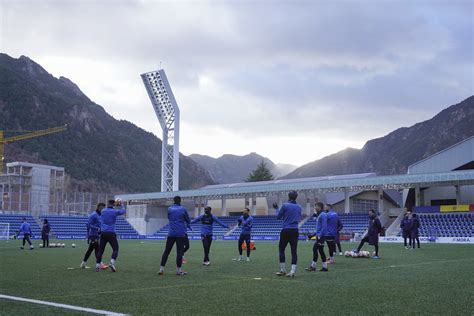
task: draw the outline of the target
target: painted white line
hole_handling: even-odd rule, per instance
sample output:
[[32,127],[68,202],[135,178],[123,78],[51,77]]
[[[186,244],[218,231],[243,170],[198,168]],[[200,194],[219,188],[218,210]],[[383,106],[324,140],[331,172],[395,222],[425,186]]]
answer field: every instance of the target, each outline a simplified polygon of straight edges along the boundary
[[51,302],[31,299],[5,295],[0,294],[0,299],[6,299],[25,302],[50,306],[67,309],[74,310],[91,313],[104,315],[119,316],[126,316],[126,314],[117,313],[109,311],[101,310],[70,305]]

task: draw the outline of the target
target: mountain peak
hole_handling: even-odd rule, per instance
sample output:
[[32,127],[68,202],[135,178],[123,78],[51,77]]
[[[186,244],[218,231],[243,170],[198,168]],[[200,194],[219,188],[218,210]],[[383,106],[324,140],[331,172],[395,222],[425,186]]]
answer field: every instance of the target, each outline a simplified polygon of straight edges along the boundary
[[22,70],[32,77],[37,77],[40,75],[48,74],[45,69],[28,57],[24,55],[21,55],[18,59],[19,61],[23,63],[23,65]]
[[87,97],[80,89],[76,84],[66,77],[60,76],[59,78],[59,82],[61,83],[72,91],[78,96],[83,97]]

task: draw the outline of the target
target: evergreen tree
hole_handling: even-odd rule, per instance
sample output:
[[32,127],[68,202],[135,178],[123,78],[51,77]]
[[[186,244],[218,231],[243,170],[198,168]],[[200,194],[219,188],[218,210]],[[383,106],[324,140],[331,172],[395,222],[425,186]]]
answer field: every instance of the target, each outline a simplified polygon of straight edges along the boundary
[[261,163],[259,163],[254,171],[250,173],[247,179],[246,178],[246,182],[252,182],[267,181],[274,180],[274,177],[271,172],[268,168],[266,164],[262,159]]

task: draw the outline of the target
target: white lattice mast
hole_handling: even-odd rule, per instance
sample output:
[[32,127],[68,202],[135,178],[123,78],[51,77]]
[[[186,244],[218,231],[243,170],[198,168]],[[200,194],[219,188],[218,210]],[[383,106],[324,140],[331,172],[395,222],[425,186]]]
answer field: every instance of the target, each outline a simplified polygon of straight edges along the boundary
[[161,70],[145,73],[141,75],[143,81],[148,94],[163,131],[162,144],[162,149],[161,192],[179,191],[179,124],[180,112],[163,68]]

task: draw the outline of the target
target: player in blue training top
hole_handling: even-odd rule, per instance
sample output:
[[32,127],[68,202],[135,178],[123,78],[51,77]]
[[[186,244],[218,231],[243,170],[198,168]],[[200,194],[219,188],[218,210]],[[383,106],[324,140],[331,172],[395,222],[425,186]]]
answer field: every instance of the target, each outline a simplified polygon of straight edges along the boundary
[[[299,236],[298,226],[301,219],[302,208],[296,201],[298,195],[296,191],[290,191],[288,195],[289,201],[281,206],[278,212],[277,219],[283,220],[279,243],[279,251],[280,271],[275,274],[278,276],[282,276],[286,275],[289,277],[294,277],[296,272],[297,262],[297,248]],[[285,254],[285,250],[289,242],[290,245],[292,258],[291,265],[291,269],[289,274],[286,273]],[[277,202],[273,204],[274,209],[278,209]]]
[[[126,212],[124,205],[121,201],[109,200],[108,203],[108,207],[102,210],[100,218],[100,235],[99,250],[98,255],[96,259],[96,270],[97,272],[101,270],[102,257],[106,246],[109,242],[112,248],[112,253],[111,260],[109,266],[112,272],[116,272],[115,263],[117,259],[119,251],[119,245],[117,239],[115,226],[116,222],[117,216],[124,215]],[[115,207],[121,207],[120,209],[116,209]]]
[[327,266],[326,257],[324,250],[325,236],[327,236],[327,220],[328,214],[324,210],[324,205],[320,202],[316,202],[315,207],[316,213],[312,216],[317,218],[316,229],[314,236],[316,237],[316,241],[313,246],[313,259],[310,266],[304,270],[309,271],[316,271],[316,267],[318,259],[318,252],[321,257],[322,265],[321,272],[328,272]]
[[245,240],[246,246],[246,251],[247,255],[246,260],[248,263],[250,260],[250,254],[251,250],[250,245],[251,235],[251,231],[253,224],[253,217],[249,215],[250,211],[249,208],[244,208],[242,216],[238,219],[238,225],[241,229],[241,233],[239,237],[238,244],[239,257],[233,260],[239,261],[243,261],[242,250],[242,244]]
[[224,228],[229,229],[229,226],[225,224],[210,212],[212,210],[210,206],[206,206],[204,214],[197,217],[191,221],[191,224],[195,223],[200,222],[202,223],[201,228],[201,236],[204,252],[204,256],[203,265],[209,266],[210,264],[209,254],[212,242],[213,230],[213,223],[215,222]]
[[188,274],[182,270],[182,260],[184,252],[185,236],[187,232],[187,227],[190,222],[189,216],[186,208],[181,205],[181,196],[174,196],[174,204],[168,208],[169,231],[167,237],[165,249],[163,253],[160,266],[159,275],[163,275],[165,266],[169,255],[175,243],[176,243],[177,256],[176,258],[177,270],[176,274],[180,276]]
[[328,246],[329,254],[329,262],[334,265],[334,254],[336,251],[336,237],[338,233],[337,229],[339,218],[338,214],[333,210],[331,204],[326,204],[325,209],[327,216],[327,229],[325,239]]
[[86,263],[90,256],[93,250],[95,253],[96,261],[99,254],[99,245],[100,223],[101,210],[105,208],[105,203],[98,203],[96,210],[91,213],[89,217],[88,222],[86,225],[87,233],[87,238],[88,248],[85,254],[82,262],[80,268],[87,269]]
[[32,250],[35,248],[34,247],[31,242],[30,238],[32,235],[32,233],[30,225],[27,221],[26,218],[23,218],[23,222],[19,230],[16,235],[17,238],[21,232],[23,235],[23,242],[21,247],[20,248],[20,249],[24,249],[25,243],[26,240],[30,246],[30,250]]

